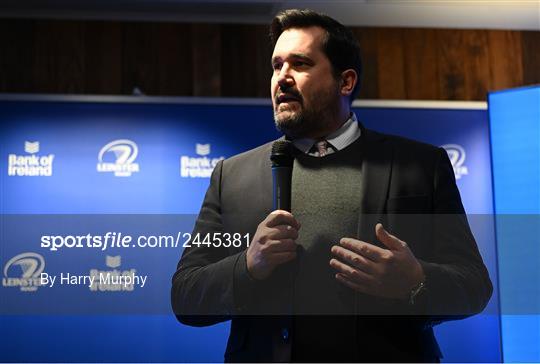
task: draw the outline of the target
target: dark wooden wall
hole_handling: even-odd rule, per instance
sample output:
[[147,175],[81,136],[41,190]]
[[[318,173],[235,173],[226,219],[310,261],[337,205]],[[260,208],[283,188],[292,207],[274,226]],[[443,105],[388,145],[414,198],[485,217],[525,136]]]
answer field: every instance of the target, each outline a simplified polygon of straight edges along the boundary
[[[134,87],[138,87],[148,95],[254,97],[268,97],[269,91],[271,49],[267,36],[267,26],[256,25],[196,24],[0,19],[0,92],[13,93],[131,94]],[[481,100],[485,100],[487,91],[540,83],[540,32],[522,31],[422,29],[398,28],[353,28],[362,46],[365,72],[363,76],[361,98],[384,99]]]

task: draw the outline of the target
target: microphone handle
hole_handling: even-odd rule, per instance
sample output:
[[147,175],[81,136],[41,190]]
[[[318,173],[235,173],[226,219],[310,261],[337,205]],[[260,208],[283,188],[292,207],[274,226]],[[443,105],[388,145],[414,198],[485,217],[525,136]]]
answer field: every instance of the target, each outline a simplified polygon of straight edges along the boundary
[[291,210],[291,189],[292,167],[272,167],[273,185],[273,211],[278,209],[283,210],[290,212]]

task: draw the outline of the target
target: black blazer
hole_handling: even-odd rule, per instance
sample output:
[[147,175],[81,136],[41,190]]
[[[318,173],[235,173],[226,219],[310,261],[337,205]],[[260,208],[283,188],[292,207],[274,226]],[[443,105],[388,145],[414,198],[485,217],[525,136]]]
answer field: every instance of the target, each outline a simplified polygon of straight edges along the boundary
[[[194,326],[205,326],[232,319],[231,330],[225,356],[226,361],[262,361],[266,362],[298,360],[307,361],[437,361],[440,354],[431,326],[445,320],[460,318],[480,312],[486,305],[492,293],[492,286],[466,219],[450,161],[444,149],[398,137],[381,134],[361,127],[361,184],[363,195],[359,205],[358,238],[375,243],[374,226],[379,221],[384,222],[387,229],[405,241],[421,263],[425,273],[428,289],[415,305],[357,294],[354,314],[323,317],[291,317],[290,296],[282,283],[293,268],[285,267],[262,283],[252,281],[246,272],[245,241],[242,247],[193,247],[185,249],[172,280],[172,307],[180,322]],[[272,182],[269,156],[272,142],[223,161],[215,167],[193,234],[234,233],[254,235],[258,225],[272,210]],[[294,338],[295,328],[302,324],[303,332],[318,333],[309,349]]]

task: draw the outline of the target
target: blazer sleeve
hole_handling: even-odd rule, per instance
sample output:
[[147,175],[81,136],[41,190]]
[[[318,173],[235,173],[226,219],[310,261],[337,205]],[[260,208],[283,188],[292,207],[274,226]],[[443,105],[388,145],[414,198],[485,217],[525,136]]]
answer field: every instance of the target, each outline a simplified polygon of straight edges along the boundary
[[[230,319],[230,316],[240,312],[244,302],[240,302],[239,297],[248,297],[246,293],[254,283],[247,273],[245,250],[235,254],[230,254],[229,248],[203,245],[198,246],[192,245],[184,250],[172,279],[171,297],[172,307],[175,314],[180,322],[193,326],[206,326]],[[200,234],[201,240],[208,234],[223,233],[223,226],[221,212],[221,185],[223,165],[223,160],[216,165],[211,176],[210,186],[207,191],[191,237]]]
[[439,148],[439,154],[436,164],[434,179],[433,214],[432,216],[434,245],[429,261],[420,261],[426,277],[426,284],[425,305],[435,322],[444,320],[460,318],[481,312],[487,304],[492,294],[492,285],[488,274],[469,226],[455,180],[453,169],[445,149]]

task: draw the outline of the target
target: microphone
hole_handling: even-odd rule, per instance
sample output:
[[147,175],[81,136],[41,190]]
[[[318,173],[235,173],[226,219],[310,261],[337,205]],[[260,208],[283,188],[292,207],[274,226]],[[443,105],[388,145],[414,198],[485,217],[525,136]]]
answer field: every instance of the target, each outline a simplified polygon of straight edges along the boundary
[[270,159],[272,163],[273,191],[273,211],[278,209],[290,212],[291,210],[291,186],[292,170],[294,158],[292,152],[292,142],[285,140],[279,140],[273,143]]

